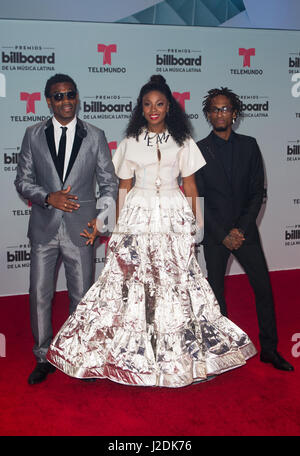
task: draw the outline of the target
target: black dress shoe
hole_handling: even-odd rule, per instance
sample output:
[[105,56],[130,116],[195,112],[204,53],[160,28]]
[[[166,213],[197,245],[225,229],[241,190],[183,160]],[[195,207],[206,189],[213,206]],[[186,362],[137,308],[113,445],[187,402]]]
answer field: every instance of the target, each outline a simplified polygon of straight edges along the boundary
[[38,362],[35,368],[28,378],[28,383],[31,385],[43,382],[45,380],[46,380],[48,374],[51,373],[55,372],[56,368],[48,362]]
[[260,359],[262,362],[266,363],[270,363],[277,369],[287,371],[293,371],[294,367],[288,362],[275,350],[273,351],[269,351],[261,352]]

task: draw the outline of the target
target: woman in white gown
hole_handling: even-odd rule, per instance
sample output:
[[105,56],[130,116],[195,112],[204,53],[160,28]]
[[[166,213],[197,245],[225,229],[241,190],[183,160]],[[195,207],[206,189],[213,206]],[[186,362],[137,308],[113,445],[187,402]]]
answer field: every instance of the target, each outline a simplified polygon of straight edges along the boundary
[[[152,76],[149,82],[143,86],[126,132],[126,137],[120,144],[113,157],[116,173],[120,179],[119,196],[117,207],[117,223],[110,240],[105,267],[97,280],[62,327],[51,344],[48,354],[48,360],[68,375],[79,378],[105,378],[128,385],[179,387],[206,380],[210,377],[243,365],[247,359],[256,354],[256,349],[246,334],[232,322],[222,315],[214,295],[196,260],[194,249],[195,243],[197,193],[193,174],[205,164],[202,154],[191,137],[187,116],[176,101],[162,76]],[[178,178],[181,174],[185,197],[178,185]]]

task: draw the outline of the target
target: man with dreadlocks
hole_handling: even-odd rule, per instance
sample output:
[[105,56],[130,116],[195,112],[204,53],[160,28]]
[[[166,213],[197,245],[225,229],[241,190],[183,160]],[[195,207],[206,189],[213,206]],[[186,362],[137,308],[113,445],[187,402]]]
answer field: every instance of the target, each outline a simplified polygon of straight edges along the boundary
[[204,236],[203,240],[204,252],[208,275],[208,280],[218,300],[222,314],[227,316],[226,302],[224,296],[224,279],[227,263],[231,253],[235,256],[247,274],[255,295],[261,350],[260,361],[270,363],[277,369],[288,371],[294,370],[292,365],[285,360],[277,351],[277,332],[272,291],[266,262],[262,248],[256,223],[256,219],[262,203],[264,190],[264,173],[261,153],[255,138],[235,133],[232,129],[233,124],[241,113],[242,109],[242,103],[236,94],[227,88],[209,90],[203,101],[203,113],[214,129],[209,136],[197,143],[206,161],[206,166],[197,170],[196,179],[199,195],[204,197]]

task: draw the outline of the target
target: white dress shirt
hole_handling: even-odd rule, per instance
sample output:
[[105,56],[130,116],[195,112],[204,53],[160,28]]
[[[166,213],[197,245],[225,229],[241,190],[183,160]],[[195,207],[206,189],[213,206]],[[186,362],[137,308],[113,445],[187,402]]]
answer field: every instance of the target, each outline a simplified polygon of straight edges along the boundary
[[54,128],[54,137],[56,149],[56,154],[58,154],[59,143],[61,137],[62,131],[61,127],[67,127],[66,136],[66,143],[65,158],[64,165],[63,180],[65,179],[66,171],[67,171],[70,158],[73,146],[74,139],[76,126],[77,122],[77,118],[75,117],[73,118],[71,122],[66,125],[61,125],[54,116],[52,120]]

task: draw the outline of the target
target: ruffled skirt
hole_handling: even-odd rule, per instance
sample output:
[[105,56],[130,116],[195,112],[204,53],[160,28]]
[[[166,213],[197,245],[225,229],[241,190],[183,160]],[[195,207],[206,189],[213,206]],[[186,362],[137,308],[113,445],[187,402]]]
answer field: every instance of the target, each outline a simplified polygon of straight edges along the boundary
[[205,381],[210,377],[244,365],[247,359],[255,355],[257,351],[246,333],[226,317],[222,316],[214,295],[197,262],[194,251],[194,217],[180,190],[175,196],[175,205],[163,204],[158,200],[152,204],[141,204],[141,194],[136,190],[129,193],[117,226],[110,240],[105,267],[100,276],[84,297],[73,314],[69,317],[52,342],[47,357],[50,362],[68,375],[78,378],[106,378],[123,384],[147,386],[182,387],[198,381]]

